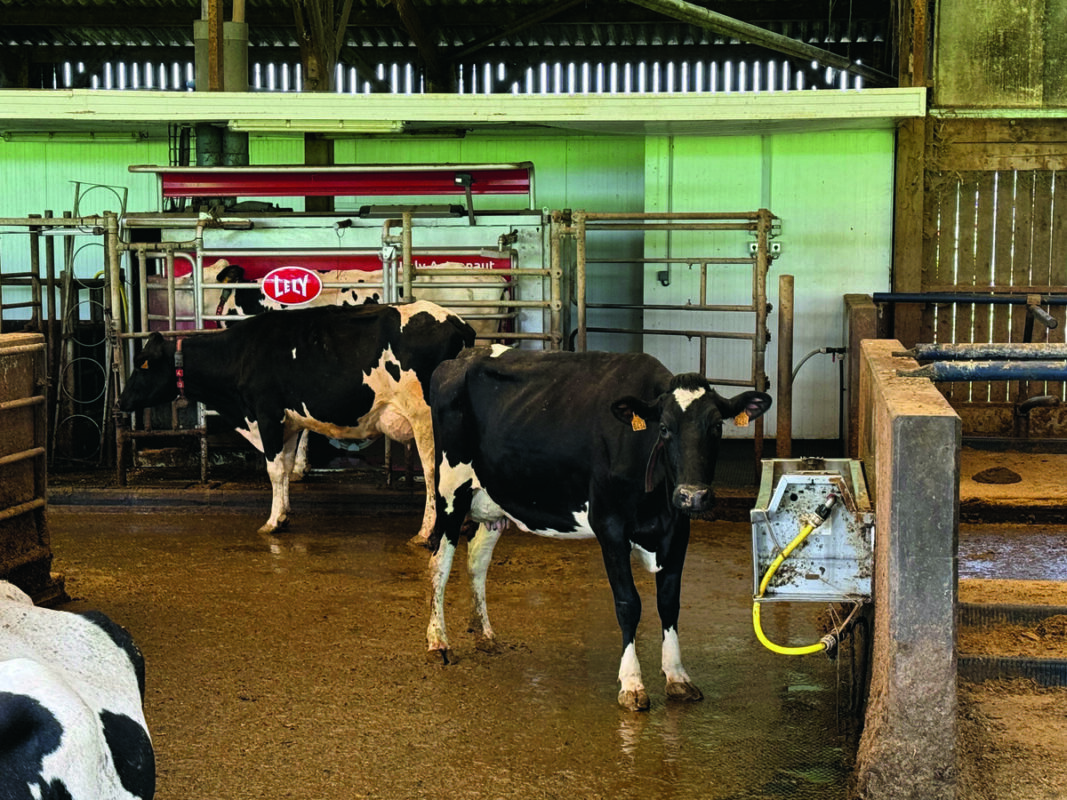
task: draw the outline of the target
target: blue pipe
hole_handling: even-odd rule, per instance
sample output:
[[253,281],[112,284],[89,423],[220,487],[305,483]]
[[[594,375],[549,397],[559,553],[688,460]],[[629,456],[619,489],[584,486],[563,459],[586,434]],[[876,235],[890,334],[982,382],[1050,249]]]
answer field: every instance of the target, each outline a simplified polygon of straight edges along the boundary
[[926,378],[935,381],[1032,380],[1067,381],[1067,360],[1033,360],[1031,361],[942,361],[934,362],[912,370],[898,370],[896,374],[900,377]]
[[1020,343],[966,343],[918,344],[906,351],[896,352],[893,355],[910,357],[922,361],[941,361],[991,359],[1067,359],[1067,343]]

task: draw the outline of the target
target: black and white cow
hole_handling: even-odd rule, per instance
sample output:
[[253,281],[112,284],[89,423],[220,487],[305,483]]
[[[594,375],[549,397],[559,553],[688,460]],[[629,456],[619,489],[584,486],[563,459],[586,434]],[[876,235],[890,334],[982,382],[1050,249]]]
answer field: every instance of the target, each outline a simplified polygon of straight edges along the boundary
[[431,407],[437,451],[437,523],[431,543],[431,616],[427,634],[431,657],[450,661],[443,602],[451,564],[465,516],[479,524],[467,548],[475,620],[483,646],[495,640],[485,605],[485,579],[492,551],[507,520],[527,531],[558,538],[598,538],[622,634],[619,704],[630,710],[646,710],[649,706],[634,643],[642,606],[631,573],[631,555],[636,554],[645,567],[656,574],[657,605],[662,626],[662,663],[668,699],[702,700],[681,663],[677,629],[681,575],[690,532],[690,515],[710,513],[714,502],[712,483],[724,420],[746,413],[749,419],[762,415],[772,404],[769,395],[751,390],[724,399],[698,374],[674,375],[656,359],[645,354],[579,353],[522,351],[497,346],[469,350],[437,369],[431,387]]
[[[446,262],[437,265],[425,274],[419,276],[418,298],[440,305],[459,314],[485,312],[485,308],[468,305],[472,301],[501,301],[507,286],[507,279],[490,270],[477,271],[464,278],[433,274],[432,269],[461,268],[463,264]],[[332,270],[318,273],[323,284],[346,284],[323,289],[307,306],[354,306],[381,303],[382,293],[381,288],[368,288],[368,284],[381,286],[383,273],[381,269],[372,271],[352,270]],[[228,287],[220,290],[205,290],[204,309],[214,308],[214,315],[241,318],[260,314],[270,310],[287,310],[292,308],[270,298],[259,288]],[[204,283],[243,284],[250,280],[242,266],[219,259],[204,268]],[[308,433],[302,432],[299,437],[291,479],[299,481],[305,476],[308,466]],[[477,339],[489,339],[500,330],[500,320],[492,318],[468,319]],[[219,320],[218,327],[225,327],[235,322]],[[186,291],[186,302],[191,303],[192,299]],[[182,299],[183,292],[175,295]],[[216,300],[210,299],[217,292]]]
[[35,607],[27,595],[11,584],[0,580],[0,797],[4,800],[125,800],[153,798],[155,790],[154,752],[143,712],[144,660],[128,632],[98,612],[79,614]]
[[[193,335],[172,342],[152,333],[138,357],[118,404],[124,412],[169,402],[181,395],[215,410],[265,455],[273,492],[271,515],[259,532],[268,533],[289,521],[289,486],[298,435],[303,428],[339,439],[367,439],[382,435],[400,442],[415,440],[428,489],[420,537],[427,538],[433,527],[434,448],[427,392],[432,371],[474,342],[474,331],[460,317],[432,303],[417,301],[409,304],[311,308],[257,315],[218,333]],[[183,364],[175,364],[180,351]]]

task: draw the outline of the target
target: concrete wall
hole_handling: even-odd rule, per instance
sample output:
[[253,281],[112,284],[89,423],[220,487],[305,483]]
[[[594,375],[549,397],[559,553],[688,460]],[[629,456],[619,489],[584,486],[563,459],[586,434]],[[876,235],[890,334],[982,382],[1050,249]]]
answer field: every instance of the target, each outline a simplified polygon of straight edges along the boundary
[[930,380],[896,377],[897,369],[914,369],[916,361],[891,355],[904,348],[897,340],[867,340],[861,346],[859,451],[876,512],[874,597],[875,611],[870,697],[857,760],[854,796],[869,800],[953,800],[956,796],[956,626],[959,459],[961,427],[959,418]]

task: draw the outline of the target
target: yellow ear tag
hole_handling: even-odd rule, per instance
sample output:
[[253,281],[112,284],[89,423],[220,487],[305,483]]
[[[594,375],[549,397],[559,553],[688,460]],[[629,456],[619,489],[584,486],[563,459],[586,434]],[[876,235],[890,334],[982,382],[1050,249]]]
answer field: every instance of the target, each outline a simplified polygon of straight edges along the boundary
[[749,423],[750,419],[747,412],[743,411],[734,418],[734,424],[739,427],[746,427]]
[[638,431],[645,430],[647,426],[644,420],[640,416],[635,413],[632,417],[631,423],[633,431]]
[[140,368],[143,370],[147,370],[149,365],[147,360],[142,363]]

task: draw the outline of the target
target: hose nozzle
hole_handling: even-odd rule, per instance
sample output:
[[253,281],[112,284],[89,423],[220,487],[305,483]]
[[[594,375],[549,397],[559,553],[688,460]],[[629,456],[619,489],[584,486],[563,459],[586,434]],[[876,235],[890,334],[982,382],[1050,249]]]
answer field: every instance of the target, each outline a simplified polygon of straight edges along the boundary
[[812,512],[801,517],[801,522],[805,525],[810,525],[813,531],[821,525],[829,518],[833,507],[840,498],[836,492],[831,492],[827,496],[823,503]]

